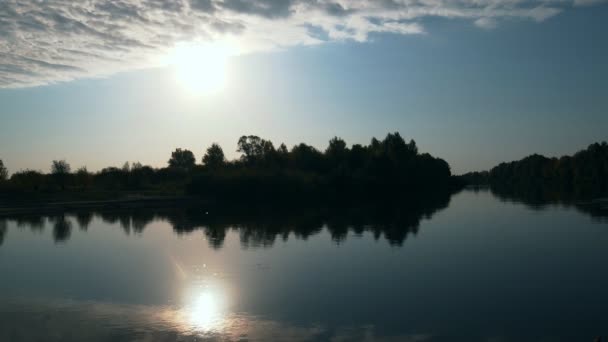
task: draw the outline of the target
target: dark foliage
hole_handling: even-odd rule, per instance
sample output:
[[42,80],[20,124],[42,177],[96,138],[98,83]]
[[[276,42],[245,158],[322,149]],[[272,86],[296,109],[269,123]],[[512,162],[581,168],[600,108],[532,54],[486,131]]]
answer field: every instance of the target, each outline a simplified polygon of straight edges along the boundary
[[4,164],[2,160],[0,160],[0,182],[6,181],[8,177],[8,171]]
[[472,172],[459,176],[460,179],[465,183],[469,185],[477,186],[480,185],[488,185],[490,181],[490,173],[487,171],[483,171],[479,172]]
[[52,176],[55,182],[61,189],[61,190],[65,190],[65,188],[70,178],[71,166],[64,160],[55,160],[52,162],[51,171]]
[[10,184],[18,189],[36,191],[41,189],[45,184],[49,182],[48,179],[49,177],[45,175],[40,172],[32,170],[24,170],[13,174],[10,179]]
[[168,160],[169,167],[174,168],[179,168],[183,169],[188,170],[192,169],[195,165],[196,161],[194,155],[191,151],[178,148],[173,152],[169,161]]
[[368,146],[356,145],[349,148],[344,140],[337,137],[332,138],[324,152],[304,143],[296,145],[290,150],[282,143],[277,149],[272,142],[253,135],[240,137],[237,145],[242,157],[228,162],[221,147],[216,144],[210,145],[202,159],[203,165],[196,165],[194,154],[190,151],[178,148],[173,152],[166,168],[157,169],[137,163],[125,163],[123,167],[108,167],[92,174],[84,166],[73,173],[66,161],[53,161],[51,175],[29,170],[17,172],[0,188],[0,198],[36,197],[42,201],[49,197],[59,197],[63,200],[78,199],[104,199],[127,195],[192,195],[214,200],[237,202],[250,202],[259,200],[296,202],[301,201],[342,199],[365,200],[393,199],[417,195],[423,192],[448,192],[454,184],[449,166],[444,160],[420,153],[414,141],[406,142],[397,132],[388,135],[382,140],[372,139]]
[[523,197],[531,198],[560,199],[579,199],[599,197],[608,195],[608,146],[606,142],[593,144],[572,156],[564,156],[560,158],[549,158],[535,154],[518,161],[500,164],[492,169],[489,174],[489,182],[494,190],[499,193],[506,193],[519,194]]
[[223,150],[219,145],[214,143],[207,150],[204,156],[202,161],[204,165],[212,169],[216,169],[224,166],[226,162],[225,156]]
[[207,168],[196,174],[187,189],[190,194],[208,196],[224,200],[252,201],[261,200],[279,200],[302,201],[338,198],[342,199],[364,196],[371,199],[386,198],[396,198],[425,191],[448,190],[451,184],[451,175],[449,166],[444,160],[432,157],[428,154],[419,154],[414,140],[406,143],[398,133],[388,134],[384,140],[373,139],[368,146],[355,145],[350,150],[343,140],[336,137],[330,140],[328,148],[323,152],[303,143],[295,146],[289,152],[283,144],[276,150],[271,142],[255,136],[244,136],[239,139],[237,151],[243,153],[240,160],[215,168]]

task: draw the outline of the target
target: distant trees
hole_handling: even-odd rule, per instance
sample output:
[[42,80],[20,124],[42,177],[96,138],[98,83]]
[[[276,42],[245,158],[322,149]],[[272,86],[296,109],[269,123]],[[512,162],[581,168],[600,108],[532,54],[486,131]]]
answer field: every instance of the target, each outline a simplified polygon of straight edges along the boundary
[[383,140],[373,139],[369,146],[355,145],[349,149],[345,141],[337,136],[330,140],[327,148],[322,152],[313,146],[302,143],[296,145],[290,150],[282,143],[277,150],[272,142],[254,135],[243,136],[239,139],[237,152],[242,153],[239,161],[227,163],[222,167],[205,169],[202,173],[196,174],[188,187],[189,193],[239,198],[251,197],[304,199],[308,196],[351,196],[371,195],[389,197],[404,196],[436,189],[448,190],[451,185],[451,174],[449,166],[444,160],[425,154],[420,154],[414,141],[407,142],[397,133],[390,133]]
[[204,165],[210,168],[217,168],[221,167],[225,164],[226,160],[222,148],[218,144],[214,143],[206,150],[206,152],[202,160]]
[[272,142],[255,135],[244,135],[238,139],[237,150],[241,155],[239,159],[228,161],[221,146],[215,143],[206,149],[201,164],[197,165],[194,154],[186,149],[177,148],[171,154],[167,167],[157,169],[137,163],[124,163],[122,167],[107,167],[97,172],[89,172],[84,166],[72,173],[69,164],[63,160],[53,160],[50,175],[28,170],[15,173],[3,188],[13,191],[40,191],[50,193],[56,190],[112,194],[123,192],[134,192],[150,194],[170,194],[175,195],[187,193],[218,198],[252,200],[262,198],[283,200],[288,198],[292,200],[322,199],[336,197],[363,198],[391,198],[441,190],[448,190],[452,185],[449,165],[443,160],[424,153],[420,154],[414,140],[407,142],[397,133],[391,133],[381,140],[373,138],[368,145],[356,144],[350,147],[340,137],[333,137],[323,151],[304,143],[297,144],[290,149],[282,143],[276,148]]
[[193,153],[190,151],[185,149],[177,148],[172,154],[170,159],[168,163],[171,168],[178,168],[187,170],[191,169],[195,166],[196,160]]
[[0,182],[5,181],[8,179],[8,171],[6,167],[5,167],[3,162],[0,158]]
[[484,171],[476,172],[478,171],[474,172],[471,172],[464,174],[458,177],[463,181],[463,182],[469,185],[488,185],[490,180],[490,176],[489,171]]
[[41,189],[45,182],[45,175],[38,171],[30,170],[23,170],[12,174],[10,179],[10,183],[19,189],[34,191]]
[[489,181],[493,189],[503,192],[531,193],[536,192],[535,196],[541,193],[551,197],[595,197],[608,195],[608,146],[606,142],[592,144],[586,149],[578,152],[572,156],[565,156],[558,158],[548,158],[541,155],[535,154],[514,162],[502,163],[492,169],[489,173]]
[[490,183],[492,190],[537,196],[568,197],[595,197],[608,195],[608,146],[606,142],[592,144],[588,148],[573,155],[559,158],[549,158],[535,154],[518,161],[500,164],[488,172],[471,173],[460,177],[458,183],[452,175],[447,161],[419,151],[414,140],[406,141],[398,132],[388,134],[382,139],[372,138],[369,144],[355,144],[350,146],[341,138],[334,136],[323,150],[301,142],[290,149],[283,143],[276,148],[272,142],[254,135],[241,136],[236,144],[241,157],[235,160],[226,160],[223,149],[215,143],[206,149],[200,166],[191,151],[179,148],[172,152],[168,167],[156,169],[138,162],[126,163],[121,167],[108,167],[96,172],[89,172],[84,166],[72,174],[70,165],[64,160],[53,160],[49,175],[33,170],[18,171],[9,176],[5,166],[0,159],[0,191],[18,193],[68,191],[111,193],[132,192],[151,194],[189,194],[221,198],[253,201],[260,198],[269,198],[310,201],[336,197],[352,199],[371,198],[391,199],[428,192],[448,190],[462,183]]

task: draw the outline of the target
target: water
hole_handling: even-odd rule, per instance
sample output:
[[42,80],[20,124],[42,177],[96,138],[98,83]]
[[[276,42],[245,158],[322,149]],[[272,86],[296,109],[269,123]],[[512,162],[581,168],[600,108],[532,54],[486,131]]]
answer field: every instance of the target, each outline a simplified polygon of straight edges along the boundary
[[358,209],[332,217],[326,213],[267,214],[263,217],[229,215],[170,209],[130,212],[80,213],[50,216],[19,216],[0,221],[0,341],[367,341],[593,341],[596,336],[608,336],[608,221],[600,214],[558,205],[535,207],[500,200],[487,191],[465,191],[444,200],[411,209],[369,214]]

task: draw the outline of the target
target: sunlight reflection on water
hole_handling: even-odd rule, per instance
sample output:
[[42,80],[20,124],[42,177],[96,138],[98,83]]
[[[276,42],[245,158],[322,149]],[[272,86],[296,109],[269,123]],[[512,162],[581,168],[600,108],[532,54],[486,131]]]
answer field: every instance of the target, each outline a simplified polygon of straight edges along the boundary
[[[447,210],[431,217],[423,211],[394,220],[384,216],[351,222],[340,216],[325,222],[314,214],[291,218],[256,218],[241,226],[201,222],[188,224],[190,212],[173,208],[165,212],[104,212],[90,216],[90,223],[79,228],[76,213],[57,218],[42,215],[0,220],[0,314],[0,341],[122,342],[211,341],[464,341],[468,342],[495,341],[591,341],[604,331],[608,276],[603,267],[608,257],[606,224],[589,220],[595,214],[553,205],[534,209],[515,203],[497,201],[490,193],[466,192],[453,197]],[[149,226],[133,237],[130,224],[145,217]]]
[[223,325],[226,313],[226,301],[223,294],[218,291],[214,291],[209,289],[204,289],[201,291],[194,291],[188,296],[189,298],[186,304],[182,309],[185,314],[186,319],[186,323],[190,325],[195,331],[200,331],[204,332],[221,329]]

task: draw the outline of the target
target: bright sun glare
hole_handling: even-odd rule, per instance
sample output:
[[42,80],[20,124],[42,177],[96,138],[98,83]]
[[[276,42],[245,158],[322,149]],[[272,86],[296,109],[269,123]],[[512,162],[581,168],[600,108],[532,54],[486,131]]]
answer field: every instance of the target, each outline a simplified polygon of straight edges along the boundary
[[189,324],[199,330],[211,330],[218,327],[221,323],[223,319],[223,306],[224,304],[222,298],[217,293],[207,292],[203,292],[194,296],[191,300],[186,310],[188,317]]
[[178,45],[174,50],[170,59],[170,63],[174,68],[176,77],[179,83],[185,90],[194,94],[209,94],[218,92],[225,87],[227,79],[227,73],[228,61],[230,57],[236,54],[234,48],[227,44],[217,43]]

